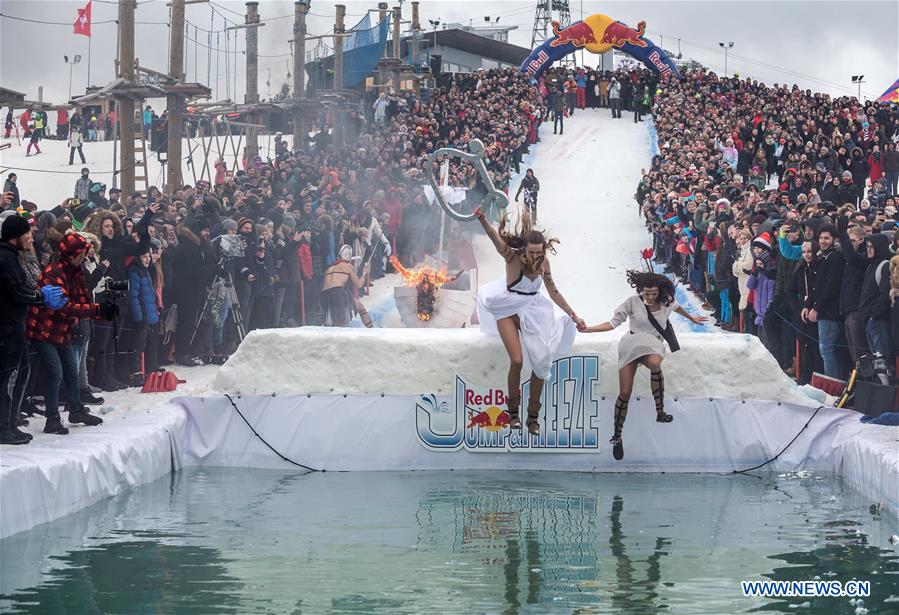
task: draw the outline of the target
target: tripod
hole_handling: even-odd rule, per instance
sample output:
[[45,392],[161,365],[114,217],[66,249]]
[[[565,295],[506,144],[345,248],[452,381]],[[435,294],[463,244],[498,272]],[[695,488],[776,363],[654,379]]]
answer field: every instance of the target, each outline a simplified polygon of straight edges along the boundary
[[235,289],[231,272],[226,265],[227,257],[223,257],[218,264],[218,272],[211,285],[204,303],[198,315],[194,330],[188,346],[192,347],[201,322],[213,298],[214,292],[218,282],[222,282],[225,292],[225,297],[230,303],[230,312],[234,322],[240,343],[246,336],[246,330],[238,297]]

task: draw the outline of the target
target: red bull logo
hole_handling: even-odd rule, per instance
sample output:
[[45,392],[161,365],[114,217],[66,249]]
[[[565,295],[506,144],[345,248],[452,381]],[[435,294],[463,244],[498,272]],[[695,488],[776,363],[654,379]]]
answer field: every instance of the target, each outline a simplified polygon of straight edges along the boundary
[[641,40],[646,30],[646,21],[640,21],[636,30],[619,21],[614,21],[607,26],[600,41],[601,44],[608,44],[619,49],[628,43],[638,47],[647,47],[647,41]]
[[496,432],[509,426],[510,416],[508,412],[495,406],[492,406],[483,411],[475,413],[469,409],[467,429],[471,429],[475,427],[482,428],[489,432]]
[[550,42],[550,47],[556,47],[570,43],[576,48],[580,48],[597,42],[593,30],[587,23],[580,21],[561,31],[559,21],[552,21],[553,34],[557,37]]

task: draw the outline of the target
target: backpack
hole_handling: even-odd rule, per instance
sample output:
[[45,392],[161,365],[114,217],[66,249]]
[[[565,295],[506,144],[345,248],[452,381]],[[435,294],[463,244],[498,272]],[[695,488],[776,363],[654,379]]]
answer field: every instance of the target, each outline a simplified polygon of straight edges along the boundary
[[883,271],[884,266],[889,264],[889,260],[884,260],[878,266],[875,272],[875,281],[879,289],[881,283]]

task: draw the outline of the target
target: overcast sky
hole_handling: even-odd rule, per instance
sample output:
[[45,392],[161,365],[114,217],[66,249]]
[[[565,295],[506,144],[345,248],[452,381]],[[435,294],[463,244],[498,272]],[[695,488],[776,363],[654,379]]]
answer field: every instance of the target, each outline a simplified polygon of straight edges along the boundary
[[[634,26],[640,19],[648,21],[648,37],[665,48],[697,60],[721,73],[725,60],[717,42],[734,41],[727,69],[771,83],[797,83],[802,87],[837,95],[857,92],[850,75],[865,74],[863,93],[875,98],[899,76],[899,2],[680,2],[599,2],[571,0],[572,21],[593,13],[603,13]],[[39,85],[44,86],[44,100],[62,102],[68,94],[69,69],[62,56],[82,54],[82,63],[74,67],[72,89],[75,94],[83,92],[87,82],[88,38],[73,35],[71,25],[50,25],[14,20],[10,17],[70,24],[84,1],[0,0],[0,85],[26,93],[30,99],[37,99]],[[484,25],[484,16],[500,17],[499,24],[518,26],[509,41],[530,48],[535,2],[466,0],[430,2],[421,1],[422,24],[427,28],[429,19]],[[285,79],[290,64],[288,39],[292,37],[293,1],[260,0],[258,12],[267,25],[260,29],[259,91],[263,99],[277,92]],[[244,49],[243,31],[230,33],[230,70],[226,71],[226,33],[213,32],[211,45],[223,51],[211,51],[187,40],[185,64],[189,78],[212,86],[217,99],[226,99],[226,74],[233,91],[236,74],[238,101],[243,101],[245,55],[233,52],[235,41],[239,52]],[[163,0],[137,0],[136,55],[143,65],[165,72],[168,67],[168,8]],[[101,86],[113,78],[117,24],[100,22],[117,19],[117,1],[93,0],[91,83]],[[187,5],[187,21],[206,30],[221,31],[225,25],[222,15],[241,22],[245,3],[228,0],[214,0],[217,15],[208,4]],[[334,4],[313,0],[307,25],[310,36],[324,33],[333,27]],[[347,27],[359,20],[367,9],[376,8],[377,2],[347,2]],[[198,42],[207,46],[210,34],[199,29]],[[411,4],[404,1],[404,19],[411,17]]]

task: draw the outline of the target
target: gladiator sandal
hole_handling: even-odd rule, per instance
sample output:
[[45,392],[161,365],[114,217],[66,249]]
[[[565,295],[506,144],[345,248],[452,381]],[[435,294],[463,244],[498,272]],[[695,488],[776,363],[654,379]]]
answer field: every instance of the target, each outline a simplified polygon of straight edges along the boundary
[[614,407],[614,436],[609,440],[613,447],[612,452],[615,460],[621,460],[624,456],[622,436],[623,428],[628,410],[629,400],[624,400],[619,396],[616,400]]
[[535,435],[540,435],[540,427],[538,422],[539,414],[542,405],[539,400],[529,399],[527,420],[526,422],[529,433]]
[[665,423],[669,423],[673,421],[673,416],[664,412],[664,379],[662,371],[660,370],[656,372],[651,372],[651,387],[656,406],[657,418],[657,422]]
[[519,413],[520,411],[520,407],[521,397],[520,392],[514,392],[509,395],[507,399],[507,405],[509,417],[509,425],[512,430],[520,430],[522,426]]

